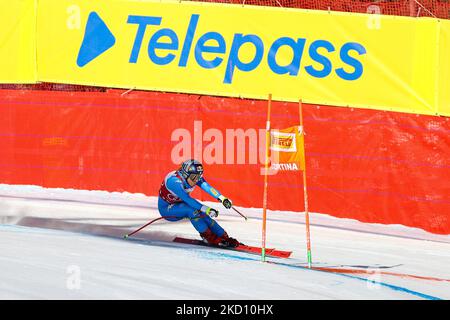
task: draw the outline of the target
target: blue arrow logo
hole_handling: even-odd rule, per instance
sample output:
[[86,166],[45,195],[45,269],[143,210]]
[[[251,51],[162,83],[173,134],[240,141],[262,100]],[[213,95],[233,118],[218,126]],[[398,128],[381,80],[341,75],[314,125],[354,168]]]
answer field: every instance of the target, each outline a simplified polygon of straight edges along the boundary
[[104,22],[97,13],[93,11],[89,15],[85,31],[83,40],[79,51],[77,59],[77,65],[81,68],[103,53],[112,47],[115,43],[115,38],[114,36]]

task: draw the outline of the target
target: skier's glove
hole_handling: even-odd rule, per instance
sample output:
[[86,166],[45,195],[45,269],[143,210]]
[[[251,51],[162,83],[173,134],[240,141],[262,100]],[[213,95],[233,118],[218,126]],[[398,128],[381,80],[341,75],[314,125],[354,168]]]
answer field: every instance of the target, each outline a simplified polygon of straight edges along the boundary
[[232,202],[231,200],[227,198],[222,195],[217,199],[226,207],[224,208],[230,209],[232,206]]
[[208,207],[206,210],[206,214],[213,218],[217,217],[219,213],[219,211],[215,209]]

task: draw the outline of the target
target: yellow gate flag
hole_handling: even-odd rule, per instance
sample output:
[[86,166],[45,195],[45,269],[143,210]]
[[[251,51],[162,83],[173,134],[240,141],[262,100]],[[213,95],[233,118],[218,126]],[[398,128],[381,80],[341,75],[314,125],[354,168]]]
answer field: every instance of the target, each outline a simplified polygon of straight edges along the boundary
[[302,126],[294,126],[284,129],[271,131],[271,139],[270,143],[271,157],[271,169],[280,170],[291,170],[296,171],[305,169],[304,139],[303,129]]

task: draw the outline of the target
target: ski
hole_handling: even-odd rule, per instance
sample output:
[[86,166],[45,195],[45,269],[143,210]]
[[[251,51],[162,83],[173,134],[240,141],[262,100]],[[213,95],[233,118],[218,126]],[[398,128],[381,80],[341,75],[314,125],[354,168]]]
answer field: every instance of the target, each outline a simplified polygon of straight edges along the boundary
[[[198,245],[210,247],[223,249],[236,251],[248,253],[250,254],[261,255],[262,249],[261,247],[250,246],[242,244],[236,247],[224,247],[209,245],[200,240],[196,239],[192,239],[177,237],[172,241],[174,242],[188,244]],[[266,248],[265,253],[266,257],[281,258],[289,258],[293,251],[288,251],[278,250],[274,248]]]

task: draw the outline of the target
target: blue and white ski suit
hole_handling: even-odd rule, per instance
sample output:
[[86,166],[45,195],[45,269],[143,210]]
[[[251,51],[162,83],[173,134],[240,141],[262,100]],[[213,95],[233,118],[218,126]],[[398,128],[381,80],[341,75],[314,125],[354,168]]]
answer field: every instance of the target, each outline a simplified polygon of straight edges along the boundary
[[218,191],[207,183],[203,177],[195,185],[191,187],[183,177],[174,170],[167,175],[162,183],[159,191],[158,208],[162,217],[169,221],[177,221],[188,217],[195,229],[200,233],[205,232],[208,228],[219,237],[223,235],[225,231],[218,223],[206,214],[207,206],[203,205],[198,201],[189,195],[197,185],[217,200],[221,195]]

